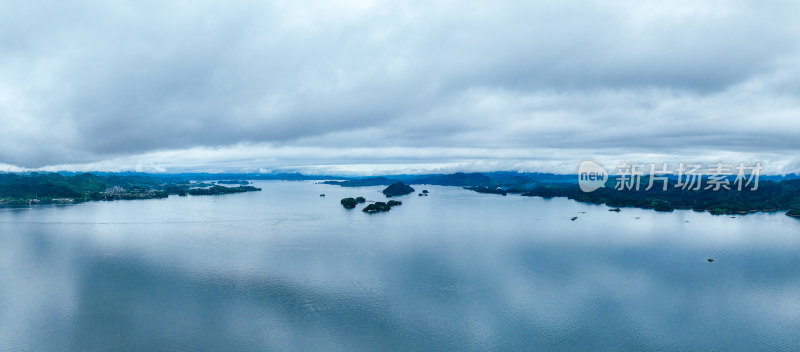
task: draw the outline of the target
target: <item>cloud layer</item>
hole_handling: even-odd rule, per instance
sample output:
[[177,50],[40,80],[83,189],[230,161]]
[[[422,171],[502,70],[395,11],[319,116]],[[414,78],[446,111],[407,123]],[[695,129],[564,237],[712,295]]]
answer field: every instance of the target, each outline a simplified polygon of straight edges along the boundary
[[697,159],[770,160],[775,171],[800,170],[795,151],[800,150],[800,26],[794,17],[800,8],[796,2],[716,1],[619,1],[537,2],[502,0],[498,2],[317,0],[298,3],[256,1],[76,2],[34,1],[0,4],[0,169],[35,168],[181,170],[257,170],[261,168],[293,168],[346,171],[511,168],[567,172],[585,158],[609,160],[661,158],[653,162]]

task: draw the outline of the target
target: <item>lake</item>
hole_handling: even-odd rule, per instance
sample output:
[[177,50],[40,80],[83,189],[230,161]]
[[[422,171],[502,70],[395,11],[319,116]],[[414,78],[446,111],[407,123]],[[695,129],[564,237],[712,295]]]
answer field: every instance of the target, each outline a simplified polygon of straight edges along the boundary
[[638,351],[800,351],[800,221],[775,212],[733,217],[688,211],[664,213],[626,207],[616,214],[606,206],[577,203],[563,198],[548,199],[480,194],[454,187],[413,186],[431,191],[429,197],[399,196],[404,204],[386,213],[370,214],[342,208],[338,200],[350,196],[385,201],[379,187],[346,188],[309,182],[269,181],[255,183],[263,192],[216,196],[176,197],[160,200],[104,202],[0,210],[0,351],[167,351],[497,351],[501,350]]

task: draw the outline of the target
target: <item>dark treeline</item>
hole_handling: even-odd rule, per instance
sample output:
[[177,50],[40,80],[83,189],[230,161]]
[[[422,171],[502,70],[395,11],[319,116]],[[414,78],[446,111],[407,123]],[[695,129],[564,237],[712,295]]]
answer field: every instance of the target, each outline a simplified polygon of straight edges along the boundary
[[189,181],[171,176],[161,178],[136,174],[128,175],[122,174],[98,175],[90,173],[67,175],[56,173],[34,173],[23,174],[0,173],[0,205],[7,205],[11,206],[48,203],[68,203],[98,200],[152,199],[165,198],[172,194],[184,195],[189,194],[203,195],[208,194],[223,194],[256,191],[261,190],[251,186],[227,187],[215,185],[211,183],[193,183]]
[[647,178],[642,178],[639,190],[633,189],[617,190],[615,180],[609,180],[604,187],[588,193],[581,191],[576,183],[560,183],[542,184],[524,193],[525,196],[556,197],[566,197],[583,202],[608,205],[612,207],[632,207],[647,208],[663,211],[671,211],[677,209],[692,209],[698,211],[707,211],[713,214],[741,214],[760,211],[788,211],[786,215],[797,216],[800,212],[800,180],[796,179],[777,181],[761,181],[757,189],[744,188],[740,191],[732,185],[730,190],[722,188],[716,191],[702,187],[698,190],[683,189],[675,186],[676,180],[669,180],[666,192],[659,181],[651,190],[646,190],[648,183]]
[[215,185],[208,188],[193,188],[188,190],[188,193],[192,195],[216,195],[236,193],[240,193],[256,191],[261,191],[261,189],[256,187],[250,186],[227,187]]
[[165,181],[142,176],[107,176],[103,177],[88,173],[71,176],[66,176],[56,173],[32,173],[30,174],[0,174],[0,198],[80,198],[90,194],[103,192],[110,188],[117,187],[128,190],[142,190],[158,189]]

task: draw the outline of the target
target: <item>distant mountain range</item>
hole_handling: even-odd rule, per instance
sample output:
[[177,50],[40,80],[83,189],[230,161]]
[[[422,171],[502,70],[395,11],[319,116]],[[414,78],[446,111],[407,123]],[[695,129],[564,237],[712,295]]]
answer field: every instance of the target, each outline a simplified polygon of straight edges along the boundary
[[524,190],[533,188],[540,184],[549,183],[577,183],[577,175],[565,175],[538,173],[493,172],[491,173],[463,173],[416,175],[400,175],[354,178],[326,181],[322,183],[351,187],[387,185],[400,181],[409,184],[423,184],[447,186],[472,187],[485,187]]
[[[322,175],[307,175],[296,172],[276,173],[146,173],[128,171],[124,172],[90,172],[98,176],[133,176],[172,180],[194,180],[198,181],[223,180],[320,180],[352,181],[341,186],[364,185],[387,185],[399,181],[409,184],[421,184],[461,186],[523,185],[528,184],[533,185],[543,183],[577,183],[577,174],[561,174],[530,172],[502,171],[486,172],[460,172],[449,174],[408,174],[365,176]],[[788,174],[786,175],[761,175],[760,179],[764,181],[775,181],[800,179],[800,174]],[[0,175],[28,175],[49,174],[46,172],[7,173],[0,170]],[[57,173],[63,176],[73,176],[85,174],[84,172],[61,171]]]

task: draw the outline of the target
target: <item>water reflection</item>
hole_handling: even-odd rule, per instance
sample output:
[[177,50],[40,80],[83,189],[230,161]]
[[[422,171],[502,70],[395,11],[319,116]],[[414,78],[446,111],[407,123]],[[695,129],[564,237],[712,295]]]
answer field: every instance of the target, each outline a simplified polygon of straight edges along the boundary
[[796,258],[800,222],[779,214],[758,214],[732,219],[687,211],[668,214],[632,209],[613,214],[605,207],[562,200],[482,195],[455,188],[429,186],[431,197],[406,197],[403,205],[386,214],[368,215],[339,207],[338,198],[360,195],[380,200],[379,188],[348,189],[302,182],[264,182],[260,193],[210,197],[195,197],[0,211],[0,317],[0,350],[14,350],[400,350],[793,350],[800,346],[800,262]]

